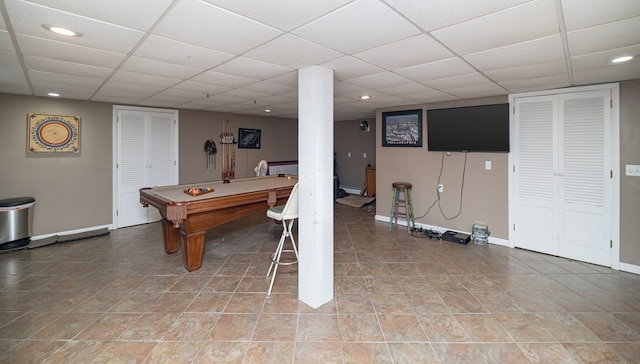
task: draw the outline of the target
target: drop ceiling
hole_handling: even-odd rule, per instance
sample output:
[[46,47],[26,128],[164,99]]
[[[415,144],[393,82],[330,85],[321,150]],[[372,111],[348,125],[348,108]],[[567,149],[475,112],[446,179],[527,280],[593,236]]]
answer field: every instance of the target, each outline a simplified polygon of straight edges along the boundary
[[[466,99],[573,86],[640,79],[640,60],[610,66],[607,61],[619,55],[640,55],[640,0],[483,0],[151,0],[5,0],[0,3],[0,92],[41,96],[57,91],[63,98],[142,106],[203,110],[291,118],[297,118],[297,70],[315,64],[334,70],[334,120],[353,120],[374,117],[376,108]],[[61,26],[83,34],[79,37],[64,37],[46,30],[43,25]],[[359,100],[361,95],[370,95],[370,100]]]

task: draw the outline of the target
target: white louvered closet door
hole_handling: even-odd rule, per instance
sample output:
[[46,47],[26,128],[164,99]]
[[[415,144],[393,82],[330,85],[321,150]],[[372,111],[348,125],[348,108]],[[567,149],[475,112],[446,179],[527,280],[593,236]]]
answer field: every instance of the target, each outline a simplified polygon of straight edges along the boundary
[[610,240],[611,235],[612,181],[610,174],[612,170],[610,136],[611,111],[610,104],[611,97],[609,91],[598,91],[563,95],[559,95],[559,107],[561,114],[561,144],[559,150],[559,169],[560,191],[559,242],[560,256],[602,265],[611,266]]
[[515,246],[543,253],[558,255],[559,251],[557,236],[557,220],[558,180],[554,176],[554,172],[557,168],[557,160],[554,146],[557,142],[556,126],[558,122],[557,107],[557,96],[540,96],[515,100],[516,121],[514,128],[517,145],[511,147],[516,148],[517,158],[514,171],[516,180],[515,184],[516,208],[513,213],[515,217]]
[[611,115],[609,90],[553,95],[515,98],[515,122],[516,144],[512,150],[516,155],[514,169],[514,193],[515,203],[512,207],[514,246],[526,249],[611,267],[610,238],[612,198],[610,129]]
[[170,110],[166,112],[158,112],[139,110],[122,109],[117,111],[116,132],[117,136],[116,201],[116,215],[114,223],[117,228],[157,221],[162,217],[154,207],[143,208],[139,199],[139,189],[145,187],[164,186],[178,183],[177,160],[177,134],[176,113]]

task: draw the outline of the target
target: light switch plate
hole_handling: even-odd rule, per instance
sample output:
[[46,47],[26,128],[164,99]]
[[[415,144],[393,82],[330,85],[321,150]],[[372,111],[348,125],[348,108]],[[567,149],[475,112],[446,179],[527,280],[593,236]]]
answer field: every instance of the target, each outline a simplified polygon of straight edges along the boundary
[[640,165],[631,165],[627,164],[625,167],[625,172],[626,176],[640,176]]
[[491,170],[492,168],[492,162],[490,161],[485,161],[485,170]]

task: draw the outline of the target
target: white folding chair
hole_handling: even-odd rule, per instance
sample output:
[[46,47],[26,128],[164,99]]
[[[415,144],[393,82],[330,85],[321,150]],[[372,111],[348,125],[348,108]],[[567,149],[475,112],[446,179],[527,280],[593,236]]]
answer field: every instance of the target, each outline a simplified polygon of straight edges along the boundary
[[[283,230],[276,250],[271,256],[271,263],[266,277],[272,275],[268,293],[270,296],[273,286],[277,270],[279,265],[292,265],[298,263],[298,252],[292,230],[295,221],[298,217],[298,209],[299,205],[298,196],[298,184],[296,182],[285,205],[274,206],[267,211],[267,217],[282,222]],[[295,259],[289,260],[282,260],[282,253],[295,253]],[[291,240],[292,248],[287,250],[283,249],[285,241],[287,237]]]

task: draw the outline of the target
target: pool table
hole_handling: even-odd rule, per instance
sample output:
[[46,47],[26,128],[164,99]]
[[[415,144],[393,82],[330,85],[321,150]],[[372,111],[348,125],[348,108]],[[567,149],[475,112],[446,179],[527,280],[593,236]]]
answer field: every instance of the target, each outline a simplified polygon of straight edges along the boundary
[[207,230],[231,221],[259,212],[266,212],[270,206],[284,204],[298,179],[292,176],[275,175],[271,176],[232,179],[227,183],[220,181],[149,188],[140,188],[140,201],[144,207],[152,206],[158,209],[162,217],[162,229],[165,253],[170,254],[178,252],[181,244],[185,268],[189,271],[198,270],[202,264],[205,235]]

